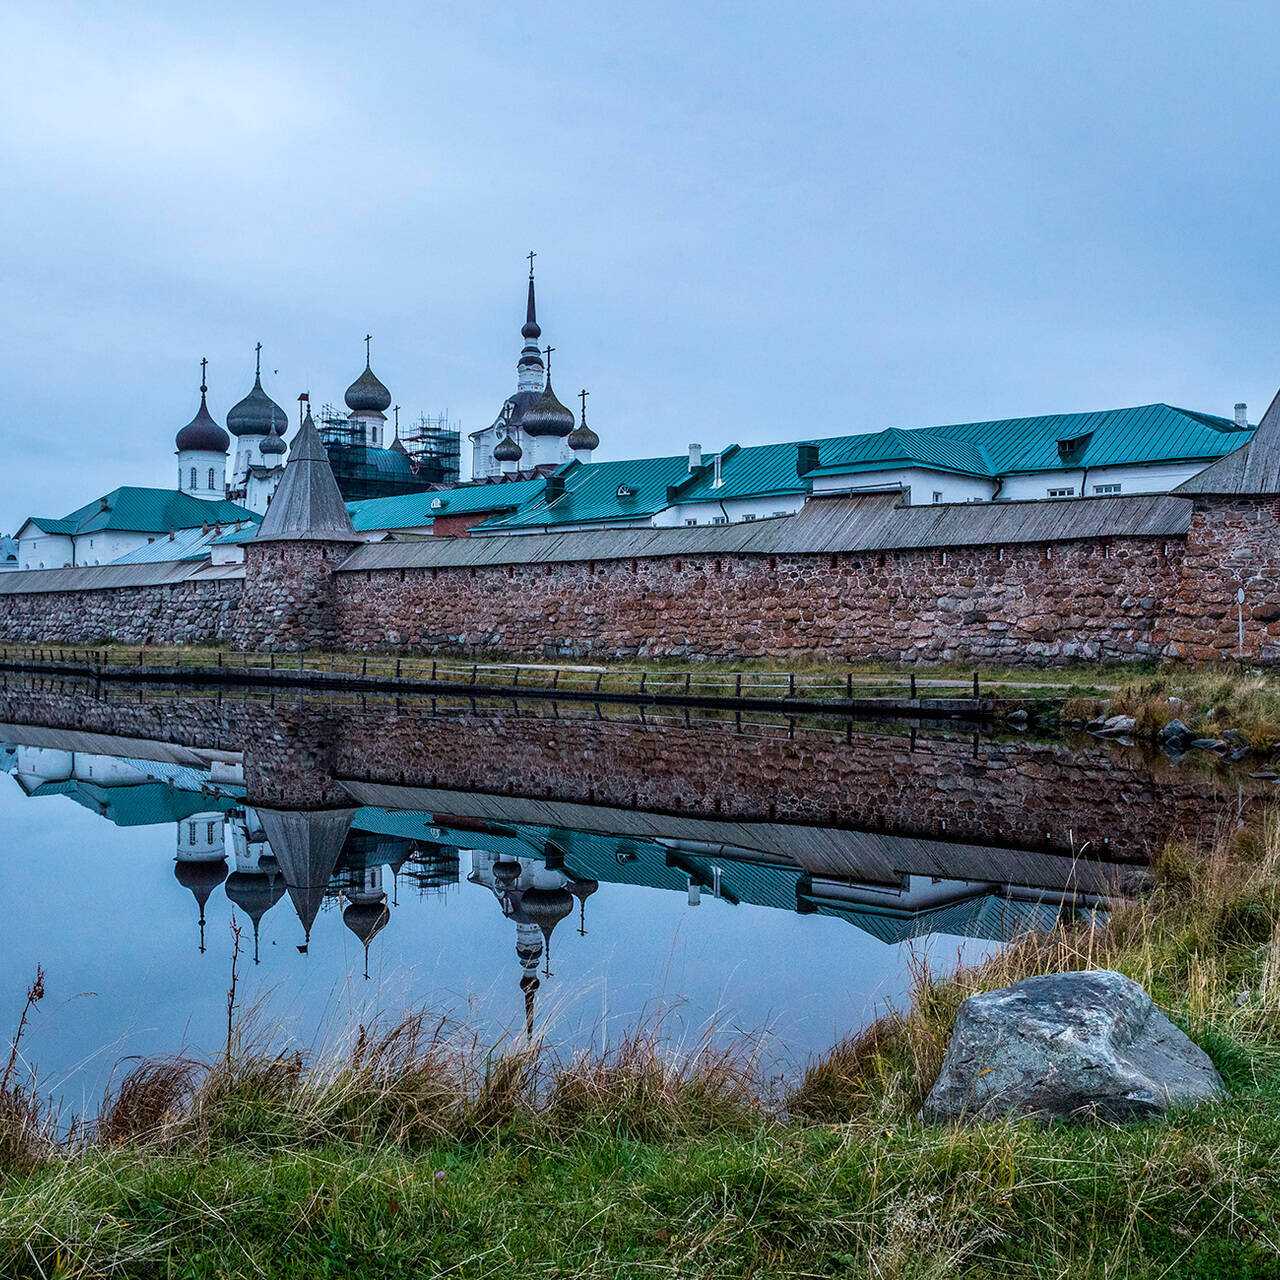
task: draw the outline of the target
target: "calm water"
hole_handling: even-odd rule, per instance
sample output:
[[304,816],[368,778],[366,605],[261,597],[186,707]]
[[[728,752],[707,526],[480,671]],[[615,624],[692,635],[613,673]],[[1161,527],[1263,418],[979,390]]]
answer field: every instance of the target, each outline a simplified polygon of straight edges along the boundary
[[36,964],[45,966],[48,991],[24,1047],[46,1083],[74,1105],[94,1104],[119,1060],[132,1055],[216,1049],[223,1034],[235,919],[242,928],[240,1002],[262,1005],[262,1020],[307,1047],[339,1039],[357,1022],[418,1005],[458,1015],[488,1038],[520,1033],[531,1021],[564,1046],[603,1040],[640,1018],[662,1016],[669,1034],[693,1038],[707,1027],[767,1029],[780,1061],[818,1051],[904,995],[913,951],[941,966],[981,956],[1024,929],[1105,911],[1111,898],[1141,888],[1147,848],[1171,833],[1235,820],[1254,795],[1230,777],[1180,770],[1096,743],[1078,747],[829,722],[702,720],[605,708],[274,699],[236,695],[113,694],[9,680],[0,687],[0,848],[7,904],[0,939],[0,1020],[7,1035]]

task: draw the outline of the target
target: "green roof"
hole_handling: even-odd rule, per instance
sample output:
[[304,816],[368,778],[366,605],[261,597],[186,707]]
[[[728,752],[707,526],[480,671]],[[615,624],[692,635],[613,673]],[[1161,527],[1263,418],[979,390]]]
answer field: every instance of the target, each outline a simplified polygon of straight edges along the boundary
[[1161,404],[1086,413],[1047,415],[912,429],[892,428],[883,432],[820,441],[819,465],[809,475],[881,470],[900,465],[915,465],[985,477],[1076,468],[1153,463],[1177,460],[1214,460],[1239,447],[1251,437],[1253,428],[1238,428],[1233,420]]
[[511,515],[493,517],[476,528],[476,532],[501,532],[539,528],[550,525],[617,523],[648,518],[670,505],[668,488],[689,479],[687,454],[669,457],[590,463],[569,462],[555,476],[564,482],[564,492],[549,498],[545,481],[540,493]]
[[167,533],[172,530],[249,520],[258,521],[260,517],[233,502],[222,500],[203,500],[175,490],[132,487],[119,488],[58,520],[32,517],[30,521],[46,532],[76,535],[109,530],[149,533]]
[[421,527],[430,525],[436,516],[449,516],[514,510],[543,490],[545,481],[540,479],[461,486],[457,488],[369,499],[347,503],[347,509],[356,531]]

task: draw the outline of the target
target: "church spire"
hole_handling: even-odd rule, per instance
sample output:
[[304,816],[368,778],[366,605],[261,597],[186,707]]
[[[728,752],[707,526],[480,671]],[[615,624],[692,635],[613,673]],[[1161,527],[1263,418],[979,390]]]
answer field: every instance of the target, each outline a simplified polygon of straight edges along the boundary
[[544,385],[542,356],[537,344],[542,332],[536,318],[535,284],[533,263],[536,254],[531,250],[528,256],[530,264],[526,317],[521,333],[525,341],[517,367],[518,391],[541,391]]

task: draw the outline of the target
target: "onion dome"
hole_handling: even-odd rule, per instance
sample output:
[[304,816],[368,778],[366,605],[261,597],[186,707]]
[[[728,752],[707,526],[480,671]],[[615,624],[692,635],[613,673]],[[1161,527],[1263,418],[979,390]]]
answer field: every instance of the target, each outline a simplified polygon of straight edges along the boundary
[[227,415],[227,429],[236,437],[266,435],[274,429],[283,433],[288,420],[284,411],[265,392],[261,384],[260,367],[261,344],[257,344],[258,360],[255,375],[255,383],[249,394],[232,408]]
[[585,400],[580,422],[569,434],[566,441],[569,448],[574,451],[584,450],[593,451],[599,444],[599,436],[586,424],[585,413]]
[[521,422],[521,428],[533,437],[548,436],[566,437],[573,432],[575,425],[574,415],[556,398],[549,375],[545,390],[532,407],[525,413]]
[[282,435],[273,429],[263,440],[259,447],[260,453],[264,455],[282,455],[286,453],[287,447]]
[[194,418],[178,432],[175,441],[178,452],[195,451],[225,453],[230,445],[230,437],[208,412],[206,398],[207,389],[202,380],[200,406]]
[[181,885],[191,891],[197,902],[199,910],[200,952],[205,952],[205,907],[214,890],[227,878],[227,867],[225,859],[176,860],[175,877]]
[[367,358],[366,368],[358,378],[345,390],[344,401],[351,411],[371,411],[384,412],[391,406],[392,400],[390,392],[372,371]]
[[494,459],[500,463],[511,462],[517,462],[523,457],[523,451],[520,445],[508,434],[494,449]]

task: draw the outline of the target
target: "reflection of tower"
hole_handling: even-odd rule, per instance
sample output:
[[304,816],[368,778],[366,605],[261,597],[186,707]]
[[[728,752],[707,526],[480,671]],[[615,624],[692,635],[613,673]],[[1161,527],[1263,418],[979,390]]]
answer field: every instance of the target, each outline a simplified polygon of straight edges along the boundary
[[213,892],[227,877],[223,816],[221,812],[196,813],[178,824],[175,876],[180,884],[192,892],[199,907],[200,952],[205,952],[206,905]]
[[516,952],[522,972],[519,985],[524,997],[526,1033],[532,1035],[535,992],[541,987],[537,971],[539,962],[545,955],[548,961],[543,975],[549,977],[549,945],[554,926],[572,912],[573,899],[566,887],[570,878],[562,871],[550,868],[540,859],[495,858],[485,851],[471,850],[472,869],[467,880],[488,887],[500,904],[504,915],[516,925]]
[[243,829],[237,824],[232,827],[235,869],[226,880],[225,893],[252,921],[254,936],[254,964],[259,963],[259,939],[261,918],[285,895],[285,884],[276,859],[269,849],[253,814],[249,809]]
[[383,929],[391,918],[386,895],[382,888],[382,864],[375,864],[364,869],[359,885],[351,891],[349,902],[343,912],[343,922],[363,944],[365,957],[364,978],[369,980],[368,961],[369,945],[375,935]]
[[351,809],[304,812],[275,810],[258,807],[257,813],[270,848],[277,860],[284,882],[304,930],[304,942],[298,949],[305,954],[309,945],[311,929],[339,860],[355,811]]

